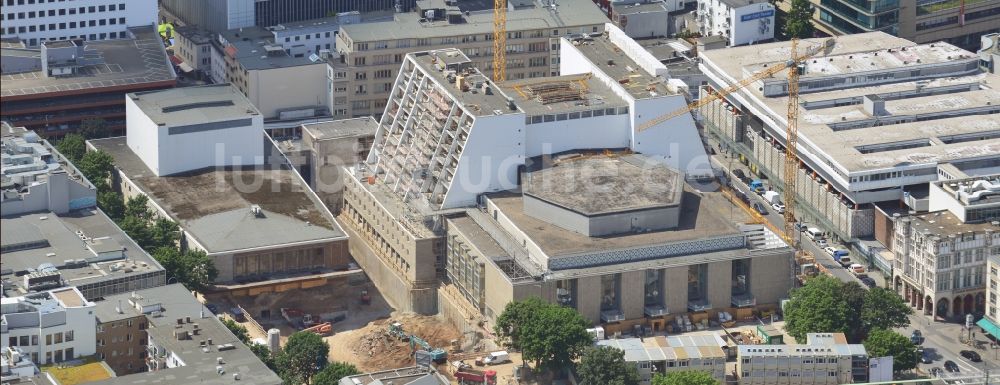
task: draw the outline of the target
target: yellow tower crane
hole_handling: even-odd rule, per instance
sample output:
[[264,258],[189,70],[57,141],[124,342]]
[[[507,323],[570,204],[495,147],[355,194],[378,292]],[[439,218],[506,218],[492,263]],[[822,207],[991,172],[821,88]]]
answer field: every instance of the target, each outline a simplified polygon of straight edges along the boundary
[[680,109],[654,118],[638,126],[637,133],[676,117],[697,109],[714,101],[718,100],[751,84],[786,70],[788,71],[788,93],[786,141],[783,179],[784,187],[783,197],[786,205],[784,216],[785,226],[785,240],[796,247],[794,234],[795,212],[795,193],[796,175],[798,167],[797,148],[798,133],[797,128],[798,110],[799,106],[798,99],[799,64],[821,52],[828,53],[833,49],[835,39],[827,39],[822,44],[810,48],[801,56],[797,54],[798,44],[798,39],[792,39],[791,44],[791,55],[788,61],[771,66],[718,91],[708,93],[698,100]]
[[506,44],[507,32],[506,28],[507,12],[507,0],[494,0],[494,13],[493,22],[494,26],[493,33],[493,82],[500,82],[506,80]]

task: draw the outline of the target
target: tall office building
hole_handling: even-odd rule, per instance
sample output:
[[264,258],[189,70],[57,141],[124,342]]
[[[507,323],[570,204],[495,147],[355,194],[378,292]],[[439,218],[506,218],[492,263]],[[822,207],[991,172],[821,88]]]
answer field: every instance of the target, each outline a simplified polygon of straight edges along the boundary
[[[952,44],[968,50],[974,50],[978,45],[980,36],[987,33],[1000,31],[1000,25],[996,22],[1000,14],[1000,0],[972,1],[946,0],[812,0],[816,8],[814,20],[818,29],[832,35],[839,35],[878,31],[886,32],[920,44],[944,40]],[[786,0],[780,6],[786,10],[790,2]]]
[[389,10],[408,11],[413,5],[415,0],[163,0],[162,4],[165,9],[185,23],[198,26],[212,32],[221,32],[227,30],[255,26],[267,27],[285,23],[289,23],[326,17],[336,13],[353,11],[368,12]]
[[0,8],[0,19],[3,25],[0,29],[0,38],[20,40],[24,44],[30,47],[38,46],[42,41],[75,39],[94,40],[124,38],[128,37],[127,28],[152,25],[157,20],[157,4],[155,0],[98,0],[84,1],[5,0]]

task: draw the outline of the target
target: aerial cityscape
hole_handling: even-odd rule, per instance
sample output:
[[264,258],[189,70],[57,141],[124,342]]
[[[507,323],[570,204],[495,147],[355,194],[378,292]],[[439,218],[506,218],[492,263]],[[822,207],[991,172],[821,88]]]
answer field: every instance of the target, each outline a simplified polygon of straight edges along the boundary
[[0,0],[0,117],[2,197],[0,204],[0,385],[677,385],[1000,384],[1000,0]]

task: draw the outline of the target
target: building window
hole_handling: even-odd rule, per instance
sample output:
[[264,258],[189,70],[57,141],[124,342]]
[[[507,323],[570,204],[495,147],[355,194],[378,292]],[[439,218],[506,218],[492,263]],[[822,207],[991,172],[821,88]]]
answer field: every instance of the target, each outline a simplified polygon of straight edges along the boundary
[[621,278],[621,274],[609,274],[601,276],[601,288],[602,292],[601,305],[601,311],[610,311],[619,310],[620,286]]
[[66,342],[70,342],[74,341],[74,331],[72,330],[68,330],[70,331],[66,331],[64,335],[64,338]]

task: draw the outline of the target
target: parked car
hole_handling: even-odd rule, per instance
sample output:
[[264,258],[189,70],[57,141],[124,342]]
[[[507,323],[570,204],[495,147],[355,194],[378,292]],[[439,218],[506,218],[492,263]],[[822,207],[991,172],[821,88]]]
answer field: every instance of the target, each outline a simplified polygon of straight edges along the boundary
[[768,215],[768,211],[767,210],[763,204],[759,202],[754,202],[752,206],[760,215]]
[[856,275],[865,273],[865,269],[863,265],[855,263],[856,264],[851,264],[849,268],[852,273]]
[[910,341],[915,345],[920,345],[923,343],[924,339],[920,330],[915,330],[911,333],[910,337]]
[[946,360],[944,364],[944,367],[947,372],[953,372],[951,373],[960,372],[958,365],[954,362],[950,360]]
[[932,363],[934,358],[934,352],[935,352],[933,348],[923,348],[919,349],[921,357],[920,358],[921,363],[928,364]]
[[977,352],[969,350],[964,350],[960,352],[960,355],[964,358],[968,359],[969,361],[977,363],[982,361],[981,357]]
[[814,242],[815,242],[817,246],[822,247],[826,247],[828,244],[826,240],[827,239],[821,238],[817,239],[816,238]]
[[841,266],[846,268],[850,268],[850,266],[854,264],[852,259],[849,257],[844,256],[846,257],[842,257],[836,261],[841,265]]
[[873,288],[877,286],[876,282],[873,278],[865,276],[865,277],[860,278],[861,282],[866,286],[869,288]]
[[733,176],[741,181],[743,181],[746,177],[744,173],[741,169],[736,169],[732,171],[732,174]]
[[782,214],[784,214],[785,210],[785,205],[778,203],[771,205],[772,209],[774,209],[777,213]]
[[940,376],[942,369],[939,367],[935,367],[930,370],[930,372],[931,374],[936,377]]

